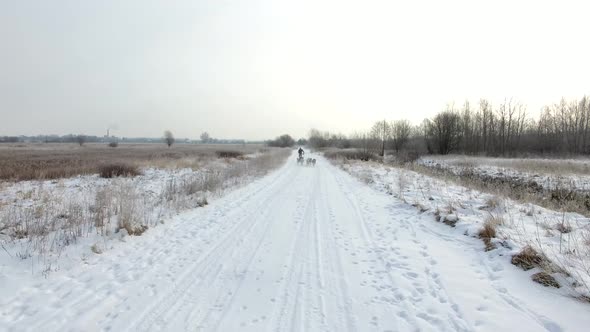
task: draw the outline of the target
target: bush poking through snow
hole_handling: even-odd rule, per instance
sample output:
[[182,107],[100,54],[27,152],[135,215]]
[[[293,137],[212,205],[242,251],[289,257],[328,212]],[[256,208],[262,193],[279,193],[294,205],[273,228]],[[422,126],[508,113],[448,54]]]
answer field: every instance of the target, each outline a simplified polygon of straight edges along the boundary
[[479,236],[483,241],[486,247],[486,251],[489,251],[494,249],[497,247],[492,243],[492,239],[496,237],[497,235],[496,228],[498,224],[495,220],[495,218],[491,217],[486,220],[483,227],[479,232]]
[[98,244],[95,244],[91,246],[91,251],[95,253],[96,254],[102,254],[103,252],[103,251]]
[[554,277],[549,274],[545,272],[540,272],[531,276],[532,280],[546,287],[553,287],[558,288],[562,287],[560,285]]
[[197,200],[197,206],[199,207],[203,207],[209,204],[208,203],[208,202],[206,197],[202,197],[198,199]]
[[456,227],[455,226],[459,219],[457,215],[455,214],[450,214],[446,216],[445,216],[442,222],[449,226],[454,227]]
[[122,225],[123,229],[125,229],[128,235],[133,236],[141,236],[147,229],[148,231],[148,226],[144,225],[132,225],[128,223],[126,223]]
[[244,155],[243,153],[239,151],[223,150],[219,150],[215,152],[218,158],[226,158],[231,159],[229,158],[238,159],[243,159]]
[[359,150],[338,150],[334,151],[326,151],[323,155],[329,159],[338,160],[351,160],[372,161],[382,161],[382,157],[379,156],[371,152]]
[[562,222],[558,224],[557,223],[556,228],[560,233],[565,234],[572,232],[572,228],[569,224],[569,223]]
[[110,164],[103,165],[99,167],[99,173],[100,177],[104,178],[123,177],[133,177],[141,174],[137,167],[126,164],[120,163],[114,163]]
[[420,203],[415,203],[411,205],[416,208],[421,212],[419,213],[422,213],[427,212],[429,209],[427,207]]
[[521,251],[521,252],[513,256],[511,260],[512,264],[520,267],[526,271],[530,270],[536,267],[542,267],[546,259],[530,246],[525,246]]

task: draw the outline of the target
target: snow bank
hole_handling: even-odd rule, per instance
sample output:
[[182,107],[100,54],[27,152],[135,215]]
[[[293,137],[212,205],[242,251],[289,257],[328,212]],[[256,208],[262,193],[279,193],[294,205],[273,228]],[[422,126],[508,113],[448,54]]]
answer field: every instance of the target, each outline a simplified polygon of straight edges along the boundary
[[[434,218],[456,228],[457,232],[477,238],[485,223],[493,223],[497,232],[496,238],[491,239],[494,254],[512,256],[529,246],[548,257],[553,266],[544,268],[562,284],[567,292],[574,295],[590,296],[590,226],[589,219],[579,214],[556,212],[531,204],[520,204],[508,199],[476,191],[408,170],[372,162],[345,161],[338,164],[341,168],[377,189],[404,200],[425,213],[432,214]],[[532,275],[541,271],[537,268],[527,272]]]

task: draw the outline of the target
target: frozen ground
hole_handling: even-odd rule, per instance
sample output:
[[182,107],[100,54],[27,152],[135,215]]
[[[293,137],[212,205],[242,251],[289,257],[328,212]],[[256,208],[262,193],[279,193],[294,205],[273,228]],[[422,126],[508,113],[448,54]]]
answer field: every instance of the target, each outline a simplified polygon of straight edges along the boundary
[[128,178],[102,178],[97,175],[87,175],[55,180],[0,182],[0,266],[10,266],[15,259],[24,261],[31,274],[48,274],[59,269],[67,269],[84,261],[89,256],[109,250],[111,242],[131,234],[138,235],[163,223],[178,212],[202,206],[209,200],[222,196],[224,192],[233,189],[267,173],[283,164],[290,151],[275,150],[268,152],[248,155],[244,158],[232,159],[212,157],[186,161],[194,168],[173,167],[165,169],[150,168],[142,169],[142,175]]
[[[415,172],[378,163],[351,161],[337,163],[341,168],[378,190],[407,202],[425,214],[455,227],[459,233],[477,238],[486,221],[492,222],[498,234],[491,242],[496,249],[489,255],[504,255],[509,257],[517,253],[526,246],[530,246],[547,256],[555,266],[548,267],[547,272],[552,273],[572,296],[582,295],[590,297],[590,219],[578,214],[552,211],[532,204],[518,203],[506,198],[483,193]],[[561,269],[567,271],[571,277],[564,277],[563,273],[556,273]]]
[[534,159],[475,157],[451,155],[449,156],[430,156],[419,159],[418,163],[427,167],[447,170],[458,176],[467,172],[480,176],[507,179],[514,181],[534,182],[543,189],[570,188],[577,191],[590,192],[590,159]]
[[590,321],[587,304],[576,301],[563,293],[530,282],[505,256],[483,251],[481,240],[465,236],[457,229],[435,222],[431,214],[423,214],[402,199],[368,186],[319,157],[317,167],[296,166],[294,157],[282,168],[201,208],[183,213],[139,237],[127,237],[105,253],[88,257],[84,264],[52,273],[45,279],[25,273],[27,266],[3,266],[0,272],[0,331],[87,331],[98,330],[167,331],[210,330],[227,331],[373,331],[586,331]]

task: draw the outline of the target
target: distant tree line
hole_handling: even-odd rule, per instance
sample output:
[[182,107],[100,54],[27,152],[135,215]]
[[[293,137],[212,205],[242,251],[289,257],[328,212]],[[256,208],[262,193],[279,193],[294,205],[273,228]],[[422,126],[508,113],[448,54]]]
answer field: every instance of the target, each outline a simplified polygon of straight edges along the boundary
[[273,147],[293,147],[296,143],[294,139],[289,135],[285,134],[267,142],[267,145]]
[[[45,135],[27,136],[23,135],[19,136],[0,136],[0,143],[36,142],[45,143],[74,143],[78,144],[93,143],[110,143],[115,142],[138,143],[158,143],[162,142],[162,138],[136,137],[98,136],[79,134],[69,134],[67,135]],[[184,138],[182,139],[176,139],[174,143],[196,143],[219,144],[244,144],[248,141],[241,139],[222,139],[210,138],[205,141],[201,140],[193,140]]]
[[387,121],[383,120],[377,122],[367,131],[350,135],[337,134],[311,129],[308,140],[309,145],[316,148],[332,147],[345,148],[355,148],[383,156],[386,150],[392,150],[398,152],[402,150],[415,150],[422,153],[441,154],[458,153],[503,156],[513,156],[524,153],[547,154],[590,154],[590,98],[585,96],[578,100],[570,101],[563,99],[558,103],[544,107],[538,119],[528,116],[525,105],[509,99],[495,106],[485,99],[481,99],[475,108],[467,101],[458,109],[451,105],[430,119],[426,119],[419,125],[413,126],[406,120]]

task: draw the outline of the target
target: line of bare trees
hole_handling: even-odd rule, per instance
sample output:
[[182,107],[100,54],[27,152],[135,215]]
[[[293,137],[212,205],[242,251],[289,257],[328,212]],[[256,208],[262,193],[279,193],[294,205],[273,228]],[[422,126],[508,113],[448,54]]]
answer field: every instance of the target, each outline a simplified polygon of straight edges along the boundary
[[526,111],[526,106],[517,101],[507,100],[495,106],[484,98],[474,107],[467,101],[459,108],[450,105],[430,119],[426,119],[419,125],[413,126],[406,120],[389,121],[383,120],[376,122],[370,130],[350,135],[334,134],[313,129],[310,133],[309,144],[317,148],[328,147],[355,148],[383,156],[386,150],[398,151],[411,149],[424,153],[446,154],[451,153],[480,154],[503,156],[513,156],[524,153],[547,154],[590,154],[590,98],[585,96],[578,100],[567,101],[563,99],[558,103],[544,107],[538,119],[529,116]]

